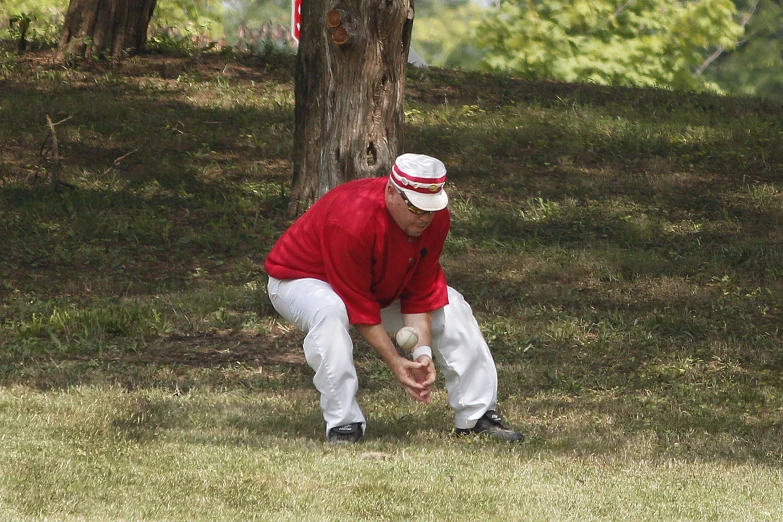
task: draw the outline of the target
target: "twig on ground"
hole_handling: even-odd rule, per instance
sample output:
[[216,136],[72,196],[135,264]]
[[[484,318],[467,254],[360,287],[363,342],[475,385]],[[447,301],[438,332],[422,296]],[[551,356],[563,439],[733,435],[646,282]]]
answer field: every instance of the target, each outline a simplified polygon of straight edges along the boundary
[[119,166],[120,162],[131,155],[139,151],[141,149],[137,148],[133,150],[121,156],[120,156],[114,160],[112,166],[111,166],[104,170],[103,175],[104,175],[108,174],[111,170]]
[[61,163],[59,153],[59,145],[55,129],[55,126],[60,124],[70,119],[70,116],[56,123],[52,122],[51,118],[47,113],[46,117],[49,133],[41,148],[41,154],[43,157],[43,151],[47,140],[51,138],[52,147],[51,148],[51,157],[50,161],[51,165],[51,184],[53,191],[57,191],[61,185],[74,190],[75,186],[60,180]]

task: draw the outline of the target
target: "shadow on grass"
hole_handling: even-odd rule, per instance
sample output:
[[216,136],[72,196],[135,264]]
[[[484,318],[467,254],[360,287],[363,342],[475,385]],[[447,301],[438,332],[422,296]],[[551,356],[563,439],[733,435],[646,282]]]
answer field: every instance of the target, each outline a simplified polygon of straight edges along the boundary
[[[735,460],[762,458],[751,449],[756,442],[772,462],[781,455],[772,445],[779,428],[779,383],[769,376],[783,364],[777,342],[783,251],[773,247],[783,213],[778,202],[783,149],[777,135],[776,104],[651,90],[519,81],[498,76],[412,71],[409,98],[434,112],[444,109],[453,119],[407,126],[408,150],[441,156],[449,167],[454,202],[460,202],[450,240],[457,246],[447,275],[485,319],[502,372],[501,395],[518,423],[532,422],[533,448],[558,452],[614,450],[643,439],[670,456],[687,444],[707,447],[686,452],[708,458],[711,444]],[[293,114],[290,98],[276,96],[269,84],[292,81],[277,69],[259,73],[260,62],[226,69],[223,62],[179,65],[163,61],[147,77],[142,66],[131,63],[126,76],[148,82],[131,84],[116,70],[66,83],[53,71],[39,83],[3,84],[8,103],[0,107],[6,149],[0,152],[1,312],[10,317],[32,302],[103,304],[112,297],[158,300],[204,285],[207,291],[257,280],[264,256],[289,222],[284,216],[290,172]],[[159,388],[175,395],[198,389],[256,392],[273,396],[304,393],[307,403],[290,416],[284,406],[250,403],[225,416],[232,430],[251,432],[256,440],[284,435],[322,440],[322,422],[297,337],[265,332],[253,337],[229,328],[200,327],[191,335],[181,323],[172,334],[125,339],[108,334],[103,351],[57,351],[62,339],[41,337],[2,366],[1,385],[56,390],[109,384],[132,394]],[[374,412],[370,438],[402,442],[422,432],[447,433],[452,420],[442,407],[415,414]],[[39,156],[46,114],[68,121],[59,126],[65,177],[79,188],[57,194],[29,183],[35,172],[46,173],[47,161]],[[188,426],[167,405],[138,403],[116,419],[115,429],[141,439],[166,427]],[[361,376],[371,395],[396,385],[371,365]],[[256,305],[235,296],[227,312],[247,311]],[[596,405],[590,394],[628,394]],[[469,106],[461,116],[446,106],[445,100]],[[589,255],[593,264],[573,262],[576,254]],[[262,321],[272,317],[268,308],[258,307]],[[221,308],[207,306],[199,321]],[[499,317],[512,327],[494,330]],[[558,250],[565,262],[545,257]],[[771,184],[768,193],[748,188]],[[52,310],[48,304],[25,315]],[[526,262],[545,267],[526,271]]]
[[[288,184],[293,117],[290,105],[247,107],[195,107],[164,91],[111,84],[113,90],[90,85],[75,88],[14,86],[9,93],[13,101],[1,108],[14,131],[14,155],[0,154],[4,182],[0,197],[3,218],[0,227],[0,242],[4,247],[2,293],[21,292],[53,297],[74,292],[74,287],[93,278],[107,278],[115,294],[150,294],[183,287],[198,265],[219,258],[224,271],[235,261],[251,257],[261,260],[285,225],[286,188]],[[45,113],[54,112],[72,117],[58,126],[64,179],[78,188],[51,195],[48,185],[33,186],[32,172],[47,177],[48,160],[35,156],[45,138]],[[10,111],[13,106],[32,107],[32,111]]]
[[413,68],[408,71],[407,95],[410,100],[433,106],[448,104],[477,104],[487,108],[513,106],[517,104],[536,105],[559,109],[589,106],[609,108],[652,119],[665,123],[675,118],[692,121],[693,113],[707,117],[714,112],[726,113],[731,119],[750,115],[767,116],[769,112],[781,109],[781,103],[752,98],[728,97],[719,95],[677,92],[664,89],[606,86],[586,83],[570,83],[557,81],[524,79],[502,74],[440,69],[435,67],[424,68]]

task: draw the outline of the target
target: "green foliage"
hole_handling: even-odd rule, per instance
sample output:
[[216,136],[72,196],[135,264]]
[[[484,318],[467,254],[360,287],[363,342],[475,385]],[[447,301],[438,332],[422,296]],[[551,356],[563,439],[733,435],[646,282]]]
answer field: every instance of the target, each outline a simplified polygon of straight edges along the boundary
[[27,13],[19,15],[15,15],[10,18],[9,23],[12,37],[18,42],[18,48],[19,52],[25,51],[27,46],[27,32],[33,19]]
[[[707,0],[679,2],[672,0],[643,0],[630,2],[510,0],[502,3],[465,0],[417,0],[412,46],[430,65],[451,68],[510,71],[528,78],[548,78],[618,85],[641,85],[764,96],[783,99],[783,82],[779,73],[783,65],[783,43],[778,34],[783,21],[783,8],[776,0],[734,0]],[[268,54],[292,52],[293,44],[289,34],[291,11],[289,0],[171,0],[157,4],[149,30],[149,49],[158,52],[190,55],[219,45]],[[0,39],[6,50],[17,50],[22,20],[28,20],[27,47],[33,49],[57,46],[68,0],[7,0],[0,2]],[[7,54],[0,68],[14,67],[14,58]],[[709,58],[714,52],[719,58],[712,63]],[[740,20],[746,23],[744,37]]]
[[240,38],[247,38],[251,36],[248,32],[265,27],[281,27],[288,31],[291,23],[291,0],[267,0],[259,1],[237,0],[225,1],[224,22],[233,44]]
[[528,78],[548,78],[569,81],[586,81],[600,84],[652,86],[691,90],[707,89],[719,90],[717,86],[709,83],[695,73],[696,69],[716,47],[733,48],[743,31],[736,19],[736,8],[730,0],[705,0],[682,2],[671,0],[648,0],[626,3],[620,6],[609,0],[546,1],[528,0],[508,0],[479,27],[477,41],[486,51],[486,66],[493,70],[510,71]]
[[783,101],[783,77],[780,73],[783,68],[783,41],[779,32],[783,24],[783,6],[779,1],[769,0],[737,2],[743,7],[744,16],[748,19],[744,38],[735,50],[726,52],[706,71],[705,75],[721,85],[730,92],[746,95],[763,96]]
[[150,51],[165,54],[170,54],[194,56],[201,52],[210,50],[215,47],[216,43],[213,39],[207,42],[204,47],[199,46],[199,40],[197,35],[174,36],[165,31],[160,31],[159,34],[149,37],[147,43],[147,47]]
[[165,49],[171,46],[182,48],[182,44],[177,42],[186,39],[196,43],[200,42],[207,45],[212,41],[216,41],[223,35],[222,18],[223,8],[221,4],[212,0],[169,0],[157,3],[150,26],[149,33],[151,37],[157,37],[161,40],[153,43]]
[[473,34],[488,10],[476,3],[467,1],[432,0],[427,2],[417,2],[412,39],[412,47],[429,65],[451,68],[476,69],[483,55],[473,41]]
[[24,39],[26,49],[37,49],[55,46],[59,40],[61,26],[67,7],[67,0],[7,0],[0,3],[0,41],[4,40],[4,34],[8,34],[8,39],[13,42],[14,46],[21,50],[20,42]]
[[68,8],[69,0],[4,0],[0,5],[0,16],[2,16],[3,24],[7,23],[8,19],[12,16],[19,13],[26,13],[35,19],[42,20],[51,20],[56,23],[62,21]]

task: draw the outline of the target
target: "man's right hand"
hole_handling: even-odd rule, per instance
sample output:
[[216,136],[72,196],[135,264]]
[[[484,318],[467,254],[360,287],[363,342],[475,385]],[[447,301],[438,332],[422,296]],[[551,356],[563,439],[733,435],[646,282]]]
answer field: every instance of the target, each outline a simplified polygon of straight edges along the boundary
[[[429,367],[432,363],[412,361],[403,357],[397,357],[390,366],[391,371],[404,387],[411,397],[420,402],[429,404],[431,400],[430,393],[430,389],[434,380],[434,371],[431,379],[429,378]],[[422,375],[423,370],[428,376],[423,382],[418,382],[414,375]]]

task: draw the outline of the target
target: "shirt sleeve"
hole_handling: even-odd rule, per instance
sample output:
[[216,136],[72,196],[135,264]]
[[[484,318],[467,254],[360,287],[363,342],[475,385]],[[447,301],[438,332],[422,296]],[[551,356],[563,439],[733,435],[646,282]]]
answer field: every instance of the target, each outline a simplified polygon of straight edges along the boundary
[[381,323],[380,306],[371,293],[372,269],[372,243],[355,236],[336,224],[329,223],[323,228],[321,240],[321,247],[326,275],[326,280],[343,301],[346,307],[350,324],[368,324],[372,325]]
[[433,236],[433,240],[422,251],[422,256],[413,275],[406,285],[400,297],[402,313],[425,313],[441,308],[448,303],[448,292],[445,274],[440,263],[440,258],[450,226],[450,219],[446,213],[447,218],[438,224],[438,228]]

